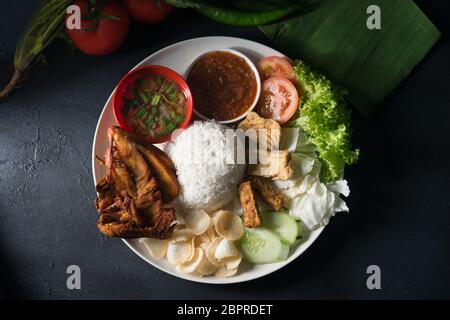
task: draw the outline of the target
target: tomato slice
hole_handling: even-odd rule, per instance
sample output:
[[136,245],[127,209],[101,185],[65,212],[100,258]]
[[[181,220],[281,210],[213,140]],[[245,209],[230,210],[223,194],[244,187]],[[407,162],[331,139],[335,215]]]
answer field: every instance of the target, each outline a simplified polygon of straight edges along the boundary
[[282,77],[287,79],[293,83],[296,84],[296,79],[295,75],[294,70],[290,62],[285,58],[277,56],[269,56],[260,60],[257,67],[261,77],[261,80],[264,81],[272,77]]
[[263,118],[270,118],[281,124],[286,123],[295,113],[298,107],[299,99],[299,95],[295,86],[288,80],[282,77],[273,77],[263,82],[261,95],[256,110]]

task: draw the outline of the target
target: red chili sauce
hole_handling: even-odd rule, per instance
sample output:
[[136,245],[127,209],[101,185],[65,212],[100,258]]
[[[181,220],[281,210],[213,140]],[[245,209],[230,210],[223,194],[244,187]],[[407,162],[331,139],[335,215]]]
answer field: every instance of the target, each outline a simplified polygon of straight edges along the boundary
[[221,121],[233,120],[247,112],[255,100],[257,92],[257,83],[254,72],[244,59],[232,53],[223,51],[215,51],[206,54],[195,62],[188,75],[187,81],[193,96],[195,110],[202,115],[210,119]]

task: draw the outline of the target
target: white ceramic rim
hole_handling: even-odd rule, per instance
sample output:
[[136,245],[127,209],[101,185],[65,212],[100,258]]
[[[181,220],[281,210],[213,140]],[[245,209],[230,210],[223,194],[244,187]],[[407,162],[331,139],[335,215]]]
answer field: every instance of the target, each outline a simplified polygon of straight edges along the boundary
[[[193,276],[188,274],[184,274],[169,270],[160,265],[156,262],[151,260],[140,252],[134,247],[133,240],[121,239],[133,252],[149,264],[163,272],[171,275],[175,277],[194,282],[210,284],[227,284],[240,283],[261,278],[281,269],[296,259],[311,246],[324,230],[326,226],[322,226],[310,233],[306,241],[291,250],[293,251],[285,261],[269,264],[272,266],[271,270],[261,272],[251,275],[251,270],[245,278],[238,278],[235,276],[228,278],[206,277]],[[236,42],[242,46],[264,47],[278,56],[285,57],[281,52],[251,40],[232,37],[216,36],[204,37],[194,38],[175,43],[159,50],[150,55],[144,59],[135,66],[130,71],[147,64],[148,60],[166,50],[174,49],[178,46],[186,45],[191,42],[200,41],[212,41],[216,40],[222,42]],[[107,100],[99,117],[93,140],[92,159],[92,173],[95,186],[98,181],[96,177],[95,163],[96,161],[96,142],[99,129],[103,118],[108,106],[112,106],[112,98],[115,91],[115,87]],[[233,43],[233,46],[238,45]]]
[[195,98],[194,103],[193,112],[199,117],[204,120],[209,121],[213,121],[217,123],[224,124],[230,124],[241,120],[247,116],[247,114],[255,108],[258,102],[260,96],[261,90],[261,82],[260,78],[259,73],[255,64],[245,55],[237,50],[224,48],[225,49],[216,49],[207,51],[202,53],[193,60],[190,64],[185,73],[184,79],[187,79],[189,73],[194,64],[205,55],[212,52],[228,52],[240,57],[244,59],[247,64],[252,70],[255,76],[256,81],[257,85],[257,90],[254,101],[245,113],[236,118],[228,120],[222,120],[224,121],[214,119],[210,119],[203,115],[195,109]]

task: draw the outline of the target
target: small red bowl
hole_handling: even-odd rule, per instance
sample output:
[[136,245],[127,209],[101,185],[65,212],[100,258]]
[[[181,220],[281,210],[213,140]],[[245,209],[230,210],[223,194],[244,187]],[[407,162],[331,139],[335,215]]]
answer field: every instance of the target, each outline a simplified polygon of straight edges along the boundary
[[[136,79],[146,75],[159,75],[177,84],[180,90],[184,94],[186,101],[186,116],[185,120],[177,129],[183,129],[187,127],[191,119],[193,108],[193,99],[192,94],[186,82],[178,73],[171,69],[163,66],[155,65],[148,65],[146,66],[140,67],[127,73],[120,81],[115,91],[113,99],[113,112],[116,120],[120,127],[125,130],[132,133],[135,131],[127,125],[122,113],[122,109],[124,105],[124,101],[123,97],[127,90],[127,89]],[[144,138],[152,144],[162,143],[170,140],[172,132],[166,136],[153,139],[150,135]]]

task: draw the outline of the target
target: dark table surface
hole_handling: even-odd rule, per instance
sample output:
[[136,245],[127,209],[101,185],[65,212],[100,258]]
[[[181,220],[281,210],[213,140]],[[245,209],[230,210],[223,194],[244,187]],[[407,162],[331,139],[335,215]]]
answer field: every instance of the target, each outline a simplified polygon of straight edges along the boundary
[[[352,212],[335,217],[317,241],[302,256],[282,270],[261,279],[244,284],[217,286],[187,282],[164,273],[150,266],[131,251],[118,239],[109,239],[101,235],[95,226],[97,215],[93,205],[95,194],[92,176],[91,151],[95,127],[104,103],[121,76],[140,61],[155,51],[175,42],[200,36],[223,35],[246,38],[270,45],[269,41],[255,28],[234,28],[213,23],[190,12],[174,12],[167,21],[154,27],[133,23],[129,39],[119,52],[106,57],[90,57],[77,52],[72,54],[64,42],[56,42],[46,50],[47,64],[36,63],[22,88],[0,106],[0,297],[55,299],[146,298],[152,299],[263,298],[292,299],[307,298],[450,298],[450,97],[449,90],[450,80],[449,5],[447,0],[416,1],[443,33],[443,37],[426,58],[369,119],[354,112],[354,144],[363,151],[359,163],[346,171],[352,192],[348,202]],[[0,2],[0,83],[5,83],[11,71],[10,62],[20,30],[31,14],[33,6],[29,0]],[[373,264],[379,265],[382,273],[382,289],[369,291],[366,286],[366,267]],[[68,290],[66,286],[66,267],[73,264],[81,267],[81,290]]]

